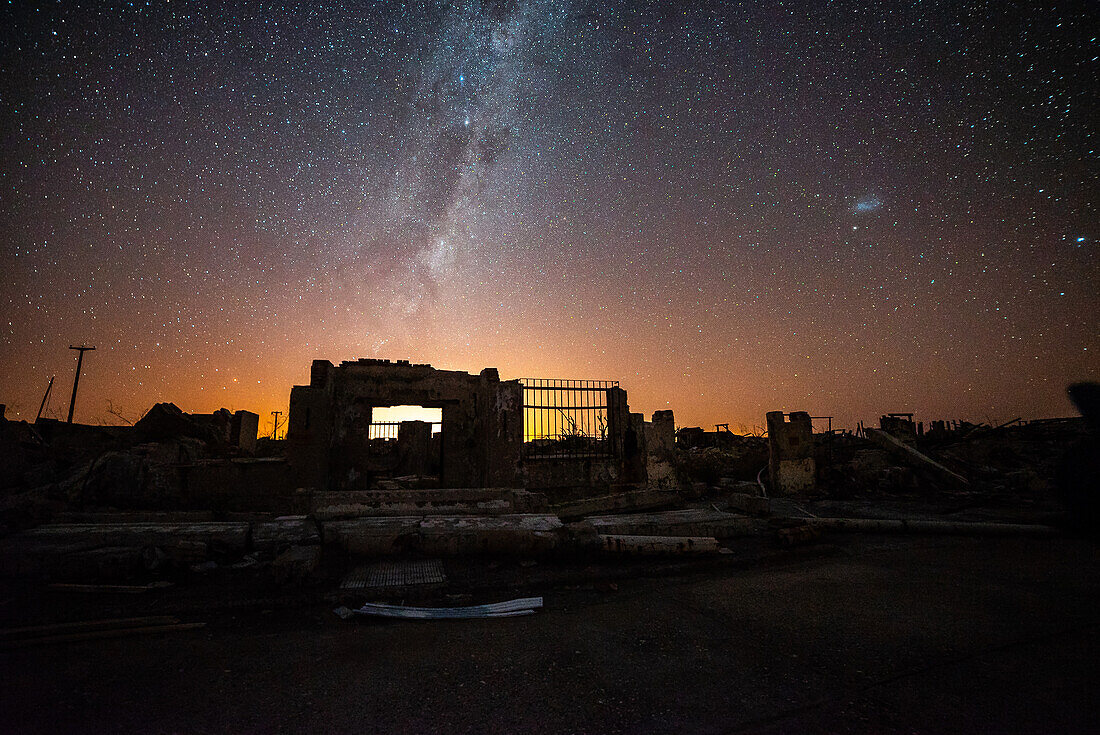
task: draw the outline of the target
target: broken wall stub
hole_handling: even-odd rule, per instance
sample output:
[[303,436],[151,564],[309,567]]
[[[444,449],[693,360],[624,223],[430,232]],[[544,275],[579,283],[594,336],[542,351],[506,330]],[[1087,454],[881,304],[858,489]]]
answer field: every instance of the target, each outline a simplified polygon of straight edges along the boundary
[[431,431],[431,424],[423,421],[402,421],[398,428],[397,446],[399,457],[399,471],[401,475],[414,475],[423,476],[432,474],[433,466]]
[[769,475],[773,492],[778,495],[788,495],[805,492],[813,492],[816,488],[816,463],[814,459],[814,448],[811,417],[807,412],[794,412],[786,414],[780,410],[766,413],[769,449]]
[[210,414],[202,414],[198,413],[184,414],[197,426],[202,427],[216,438],[217,443],[239,448],[249,453],[255,452],[258,434],[259,420],[259,415],[249,411],[239,410],[232,413],[223,408]]
[[909,444],[915,443],[917,436],[917,430],[911,414],[888,414],[880,417],[880,429]]
[[674,452],[676,439],[674,415],[673,410],[659,410],[652,413],[652,421],[646,424],[646,439],[647,449],[650,455],[667,458]]
[[258,436],[259,418],[258,414],[243,410],[238,410],[233,415],[230,432],[229,443],[251,453],[255,452]]
[[653,413],[651,422],[644,422],[644,431],[646,451],[646,471],[649,488],[667,490],[676,490],[679,484],[673,461],[676,445],[676,437],[673,410],[661,410]]
[[412,405],[442,409],[440,484],[446,487],[515,486],[520,479],[520,460],[523,438],[522,387],[519,381],[500,381],[497,371],[489,367],[477,375],[396,361],[363,359],[343,362],[338,367],[326,360],[313,361],[310,385],[292,387],[286,452],[296,481],[300,486],[334,490],[366,488],[378,469],[371,465],[369,434],[374,407]]

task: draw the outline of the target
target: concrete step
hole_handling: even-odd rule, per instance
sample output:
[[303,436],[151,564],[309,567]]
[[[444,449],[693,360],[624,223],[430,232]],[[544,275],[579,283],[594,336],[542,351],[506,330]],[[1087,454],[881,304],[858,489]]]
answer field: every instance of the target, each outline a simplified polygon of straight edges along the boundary
[[620,510],[642,510],[662,507],[681,502],[678,494],[664,490],[645,489],[641,490],[616,493],[568,501],[552,505],[548,509],[560,517],[569,518],[577,518]]
[[546,509],[546,501],[543,495],[514,488],[443,488],[437,489],[380,490],[374,491],[314,492],[311,502],[314,516],[322,521],[372,516],[450,515],[492,515],[539,512]]
[[768,534],[771,529],[766,521],[741,515],[708,509],[689,509],[663,512],[598,516],[592,516],[585,519],[600,535],[664,536],[684,536],[725,538]]
[[330,521],[323,524],[325,544],[334,546],[351,555],[388,555],[414,551],[438,555],[454,555],[476,553],[496,553],[526,555],[544,555],[566,547],[567,535],[564,526],[556,516],[541,514],[509,514],[497,516],[443,516],[369,517]]
[[183,564],[205,561],[212,555],[219,557],[238,557],[251,550],[277,554],[289,547],[320,545],[320,533],[317,522],[305,516],[287,516],[248,522],[143,522],[121,523],[64,523],[48,524],[13,535],[0,543],[0,574],[12,575],[39,574],[59,576],[102,573],[107,575],[137,570],[159,557]]
[[161,549],[167,558],[186,563],[205,559],[212,551],[233,556],[245,553],[249,545],[251,528],[248,522],[199,522],[195,523],[141,523],[51,524],[28,530],[5,539],[0,549],[0,572],[7,575],[42,574],[49,576],[104,574],[123,574],[141,568],[144,553],[149,548]]

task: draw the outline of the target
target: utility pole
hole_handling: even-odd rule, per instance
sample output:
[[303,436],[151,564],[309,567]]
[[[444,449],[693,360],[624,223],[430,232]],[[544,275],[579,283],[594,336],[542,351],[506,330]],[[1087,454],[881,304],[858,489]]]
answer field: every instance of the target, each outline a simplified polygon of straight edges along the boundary
[[68,415],[67,423],[71,424],[73,419],[78,384],[81,371],[83,355],[85,351],[95,350],[95,347],[82,346],[78,347],[70,346],[69,349],[79,351],[78,363],[75,377]]
[[56,376],[51,376],[47,388],[45,392],[37,415],[35,420],[36,424],[42,414],[44,409],[47,405],[51,392],[53,383]]
[[272,440],[277,439],[277,432],[279,425],[278,419],[282,412],[280,411],[273,411],[271,412],[274,417],[274,423],[272,435]]

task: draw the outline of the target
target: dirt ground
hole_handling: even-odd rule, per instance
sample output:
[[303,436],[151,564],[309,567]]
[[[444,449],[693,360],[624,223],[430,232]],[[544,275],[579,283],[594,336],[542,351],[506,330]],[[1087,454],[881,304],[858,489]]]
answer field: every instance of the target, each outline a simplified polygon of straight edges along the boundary
[[593,584],[545,582],[546,609],[529,617],[467,621],[339,620],[326,605],[181,614],[208,627],[155,636],[0,651],[0,731],[27,733],[92,732],[351,732],[458,733],[513,732],[627,733],[650,732],[1090,732],[1098,725],[1100,552],[1087,542],[1070,539],[1002,539],[849,537],[817,554],[800,553],[765,565],[710,565],[669,576]]

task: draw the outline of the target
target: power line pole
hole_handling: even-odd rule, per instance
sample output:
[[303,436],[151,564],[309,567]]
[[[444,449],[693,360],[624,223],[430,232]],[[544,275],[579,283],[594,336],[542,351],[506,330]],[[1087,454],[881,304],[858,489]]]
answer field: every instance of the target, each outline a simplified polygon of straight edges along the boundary
[[82,346],[78,347],[70,346],[69,350],[75,350],[79,351],[78,363],[75,377],[68,415],[67,423],[71,424],[73,419],[78,384],[81,371],[83,355],[85,351],[95,350],[95,347]]
[[279,425],[278,419],[282,412],[280,411],[273,411],[271,412],[274,417],[274,423],[271,440],[275,440],[277,437],[277,432]]

